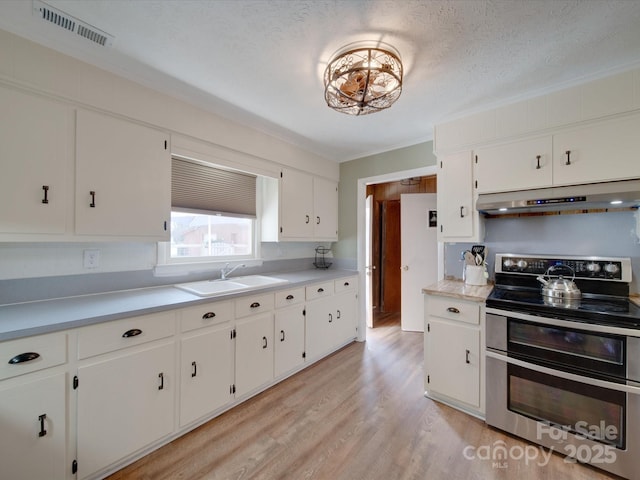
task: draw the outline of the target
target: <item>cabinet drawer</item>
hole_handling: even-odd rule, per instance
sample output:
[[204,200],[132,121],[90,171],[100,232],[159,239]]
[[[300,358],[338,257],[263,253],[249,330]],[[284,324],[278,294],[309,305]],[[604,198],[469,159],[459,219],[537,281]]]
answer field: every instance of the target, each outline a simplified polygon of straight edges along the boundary
[[0,343],[0,380],[36,371],[66,363],[67,339],[67,334],[63,333],[56,333],[13,340]]
[[355,276],[350,277],[339,279],[334,280],[334,289],[336,294],[347,291],[354,290],[357,288],[357,282],[358,278]]
[[306,287],[306,299],[309,300],[330,296],[334,293],[334,281],[330,281],[311,285]]
[[130,318],[81,328],[78,333],[78,358],[82,359],[168,337],[173,336],[175,329],[175,315],[174,311],[160,313]]
[[181,331],[186,332],[200,328],[219,324],[233,320],[233,301],[221,301],[182,309],[181,314]]
[[244,317],[273,310],[274,306],[274,293],[267,293],[269,294],[256,295],[252,295],[240,298],[235,301],[235,313],[237,318]]
[[280,308],[301,303],[305,300],[305,287],[299,287],[275,292],[275,307]]
[[433,296],[429,295],[427,298],[427,315],[478,325],[480,321],[480,303],[466,301],[454,298],[447,297]]

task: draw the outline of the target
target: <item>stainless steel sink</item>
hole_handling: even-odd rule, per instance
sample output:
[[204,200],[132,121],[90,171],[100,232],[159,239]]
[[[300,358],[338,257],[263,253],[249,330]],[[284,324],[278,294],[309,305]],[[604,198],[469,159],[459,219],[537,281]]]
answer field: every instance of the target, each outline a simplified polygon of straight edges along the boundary
[[282,284],[288,283],[288,280],[274,277],[259,275],[247,275],[249,276],[235,277],[225,280],[208,280],[174,285],[178,288],[195,294],[202,297],[206,297],[251,290]]

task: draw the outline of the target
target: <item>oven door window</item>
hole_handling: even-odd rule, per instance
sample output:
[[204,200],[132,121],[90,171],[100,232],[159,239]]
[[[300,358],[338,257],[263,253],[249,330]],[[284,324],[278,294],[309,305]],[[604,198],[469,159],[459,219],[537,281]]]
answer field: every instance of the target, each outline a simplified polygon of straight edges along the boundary
[[543,422],[548,423],[588,438],[623,449],[625,448],[625,423],[626,393],[600,387],[583,384],[575,381],[541,373],[510,364],[508,368],[508,408],[512,411]]
[[625,351],[626,341],[624,336],[595,333],[576,329],[570,329],[540,324],[509,318],[508,325],[508,352],[523,355],[537,363],[551,362],[557,365],[566,366],[569,371],[576,369],[589,371],[596,374],[613,375],[621,378],[625,378]]

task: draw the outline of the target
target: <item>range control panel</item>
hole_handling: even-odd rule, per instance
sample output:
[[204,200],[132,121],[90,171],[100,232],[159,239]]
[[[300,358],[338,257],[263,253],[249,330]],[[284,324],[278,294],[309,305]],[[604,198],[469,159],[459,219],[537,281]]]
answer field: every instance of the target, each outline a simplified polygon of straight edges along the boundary
[[540,255],[496,254],[495,271],[499,273],[533,275],[542,275],[548,272],[552,277],[563,276],[569,278],[574,275],[578,278],[600,280],[611,280],[631,283],[631,258],[615,257],[586,257],[564,256],[560,257]]

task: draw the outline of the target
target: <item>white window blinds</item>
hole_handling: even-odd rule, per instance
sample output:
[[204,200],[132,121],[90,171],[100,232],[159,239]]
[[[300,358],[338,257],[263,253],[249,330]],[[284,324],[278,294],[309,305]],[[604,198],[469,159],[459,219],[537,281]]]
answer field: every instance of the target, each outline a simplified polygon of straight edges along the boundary
[[238,172],[225,170],[177,158],[172,158],[172,207],[191,210],[197,210],[242,216],[256,217],[256,176]]

